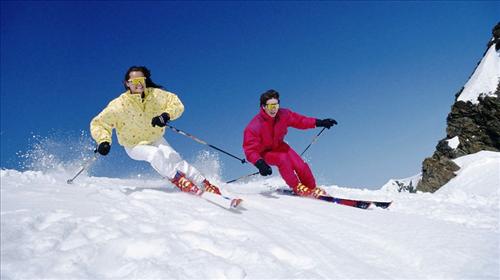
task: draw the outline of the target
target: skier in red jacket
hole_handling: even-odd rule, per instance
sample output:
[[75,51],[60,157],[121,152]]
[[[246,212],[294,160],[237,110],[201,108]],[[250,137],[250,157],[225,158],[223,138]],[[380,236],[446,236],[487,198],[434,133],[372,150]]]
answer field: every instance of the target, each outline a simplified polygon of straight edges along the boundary
[[308,129],[318,127],[324,127],[329,128],[338,123],[333,119],[316,119],[298,114],[288,109],[280,108],[279,103],[280,101],[278,92],[271,89],[262,94],[260,98],[260,111],[250,122],[244,130],[244,134],[243,147],[247,160],[252,163],[259,169],[259,173],[263,176],[272,175],[271,165],[277,166],[280,174],[290,188],[297,194],[301,196],[308,196],[317,197],[327,193],[320,188],[316,187],[315,179],[308,164],[286,143],[284,142],[284,138],[290,126],[298,129]]

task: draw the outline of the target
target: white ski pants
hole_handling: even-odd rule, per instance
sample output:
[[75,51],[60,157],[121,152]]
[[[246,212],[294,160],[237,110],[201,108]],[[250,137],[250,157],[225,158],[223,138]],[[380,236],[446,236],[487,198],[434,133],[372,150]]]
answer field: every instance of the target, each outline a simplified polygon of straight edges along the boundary
[[173,149],[163,137],[153,143],[148,145],[139,145],[132,147],[125,147],[126,152],[131,159],[145,161],[149,162],[154,169],[161,175],[169,180],[173,178],[178,170],[187,175],[185,176],[198,186],[201,186],[204,179],[203,175],[195,168],[182,159],[180,155]]

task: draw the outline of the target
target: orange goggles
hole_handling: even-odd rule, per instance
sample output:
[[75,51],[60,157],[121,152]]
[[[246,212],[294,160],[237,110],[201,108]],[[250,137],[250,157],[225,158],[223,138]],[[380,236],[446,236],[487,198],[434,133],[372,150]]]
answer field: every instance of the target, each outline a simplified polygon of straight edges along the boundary
[[145,83],[146,77],[134,77],[136,78],[132,78],[128,80],[132,85],[136,86],[140,84],[144,86],[145,86]]

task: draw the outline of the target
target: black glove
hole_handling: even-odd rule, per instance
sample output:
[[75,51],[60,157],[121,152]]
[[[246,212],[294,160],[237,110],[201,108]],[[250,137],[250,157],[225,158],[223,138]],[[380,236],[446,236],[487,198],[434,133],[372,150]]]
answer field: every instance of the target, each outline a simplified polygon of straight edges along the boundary
[[165,125],[169,122],[170,118],[169,114],[165,112],[160,115],[155,117],[152,119],[151,124],[153,127],[157,126],[161,127],[165,127]]
[[324,120],[316,119],[316,127],[324,127],[328,129],[334,125],[336,125],[338,124],[336,120],[329,118],[327,119],[322,119]]
[[95,151],[104,156],[108,154],[110,151],[110,147],[111,149],[110,143],[105,141],[105,142],[100,143]]
[[260,175],[265,176],[270,175],[272,174],[272,170],[270,166],[262,159],[259,159],[255,164],[255,165],[259,170]]

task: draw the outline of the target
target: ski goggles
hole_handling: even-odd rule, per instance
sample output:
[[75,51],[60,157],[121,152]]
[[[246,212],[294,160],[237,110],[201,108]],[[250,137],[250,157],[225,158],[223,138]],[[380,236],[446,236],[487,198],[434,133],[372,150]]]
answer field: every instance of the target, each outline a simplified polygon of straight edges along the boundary
[[275,103],[273,104],[265,104],[264,107],[269,110],[273,110],[278,109],[280,105],[278,104],[280,103]]
[[140,84],[144,86],[145,84],[146,77],[134,77],[136,78],[132,78],[128,80],[132,85],[136,86]]

